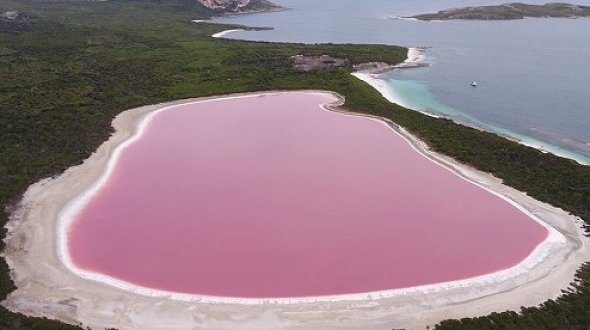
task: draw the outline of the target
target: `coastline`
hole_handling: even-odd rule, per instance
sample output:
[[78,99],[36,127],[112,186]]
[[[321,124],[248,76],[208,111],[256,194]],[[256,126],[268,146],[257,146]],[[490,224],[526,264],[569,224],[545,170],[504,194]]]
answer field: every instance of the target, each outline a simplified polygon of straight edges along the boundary
[[[392,89],[387,86],[385,81],[378,78],[378,75],[387,72],[398,69],[404,69],[428,66],[428,64],[424,62],[425,58],[425,53],[426,47],[409,47],[407,54],[407,59],[403,62],[394,65],[380,64],[370,65],[362,67],[356,67],[354,72],[351,74],[358,79],[368,84],[375,89],[386,99],[390,102],[397,104],[403,107],[409,108],[409,104],[405,103],[403,99]],[[429,116],[438,117],[438,116],[425,112],[421,112]]]
[[409,47],[407,54],[407,59],[400,63],[395,64],[391,64],[380,62],[372,62],[359,64],[354,66],[354,73],[367,74],[374,76],[391,71],[397,69],[404,69],[420,67],[426,67],[430,65],[425,62],[425,52],[428,47]]
[[368,84],[380,93],[386,99],[390,102],[412,110],[417,111],[425,115],[437,118],[443,117],[462,125],[499,135],[507,139],[538,150],[545,153],[551,153],[557,156],[573,160],[583,165],[590,165],[590,161],[587,157],[551,144],[547,142],[543,142],[517,133],[510,132],[501,128],[486,127],[483,123],[476,123],[458,119],[451,116],[442,115],[423,110],[412,109],[411,105],[406,102],[391,88],[387,85],[386,81],[377,77],[381,74],[397,69],[401,69],[428,66],[424,61],[424,50],[427,48],[419,47],[409,47],[408,52],[407,59],[403,62],[396,65],[392,65],[373,70],[358,70],[350,74]]
[[231,30],[226,30],[216,33],[212,35],[210,35],[214,38],[221,38],[229,34],[234,32],[245,31],[244,29],[229,29]]
[[[253,93],[178,101],[142,107],[123,112],[113,120],[116,133],[81,165],[72,167],[59,177],[42,180],[29,188],[8,224],[6,259],[13,270],[11,274],[18,288],[2,304],[10,309],[33,315],[54,318],[99,328],[115,326],[121,329],[139,328],[143,329],[169,327],[183,328],[204,325],[213,329],[240,328],[275,328],[279,326],[288,329],[339,328],[366,329],[383,327],[422,328],[446,318],[458,318],[534,305],[559,296],[562,289],[567,288],[580,264],[589,260],[589,248],[580,226],[581,221],[563,211],[532,199],[525,194],[503,185],[500,180],[488,174],[478,172],[447,157],[433,153],[421,142],[393,123],[379,118],[369,117],[382,122],[407,141],[423,156],[517,205],[538,221],[553,228],[545,243],[538,246],[534,253],[514,268],[477,278],[405,289],[341,296],[274,299],[245,299],[192,296],[139,288],[122,290],[117,283],[105,284],[93,278],[81,276],[64,258],[63,232],[68,229],[62,210],[70,210],[76,199],[100,187],[100,181],[108,172],[121,148],[137,139],[151,116],[176,105],[194,102],[208,102],[237,97],[255,97],[266,93]],[[358,115],[338,109],[343,97],[337,95],[339,102],[322,107],[346,115]]]

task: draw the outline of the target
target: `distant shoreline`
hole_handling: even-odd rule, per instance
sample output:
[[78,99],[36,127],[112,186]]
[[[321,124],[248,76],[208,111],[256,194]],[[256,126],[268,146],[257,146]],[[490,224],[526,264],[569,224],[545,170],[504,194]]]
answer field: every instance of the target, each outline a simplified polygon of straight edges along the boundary
[[565,3],[550,3],[542,5],[533,5],[521,3],[509,3],[500,5],[467,7],[449,9],[440,11],[436,13],[424,14],[407,17],[404,19],[414,19],[426,21],[445,20],[509,20],[529,18],[585,18],[590,17],[590,7]]

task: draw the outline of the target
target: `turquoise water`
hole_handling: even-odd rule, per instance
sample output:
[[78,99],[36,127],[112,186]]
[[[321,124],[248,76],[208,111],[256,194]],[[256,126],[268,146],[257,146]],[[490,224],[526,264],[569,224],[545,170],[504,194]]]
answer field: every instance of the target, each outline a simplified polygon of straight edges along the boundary
[[535,138],[530,135],[524,135],[516,131],[511,131],[501,126],[495,126],[477,119],[468,113],[452,107],[437,100],[424,81],[399,79],[397,73],[390,73],[382,78],[395,93],[401,101],[401,105],[407,108],[427,113],[428,115],[441,116],[472,125],[521,142],[526,145],[534,147],[546,152],[550,152],[557,155],[575,160],[583,164],[590,164],[590,158],[581,153],[576,152],[567,147],[554,142],[549,139],[540,140]]
[[[590,19],[530,19],[511,21],[468,21],[424,22],[395,19],[390,18],[460,6],[504,3],[505,0],[492,1],[472,0],[413,0],[366,0],[362,6],[351,0],[279,0],[275,2],[294,9],[278,13],[245,15],[219,21],[254,26],[273,26],[276,30],[256,32],[240,32],[228,35],[233,38],[255,40],[316,43],[320,42],[393,44],[407,46],[429,46],[427,57],[431,67],[396,71],[381,76],[402,99],[404,104],[412,109],[441,114],[459,121],[466,121],[491,131],[506,135],[545,150],[590,164],[590,59]],[[468,85],[473,79],[479,83],[477,89]],[[573,1],[580,4],[590,5],[590,1]],[[528,3],[543,3],[547,1],[533,0]]]
[[424,112],[430,115],[447,117],[463,123],[467,123],[510,138],[520,141],[524,144],[549,152],[569,158],[574,159],[581,163],[588,164],[587,158],[548,142],[544,142],[518,133],[509,131],[501,127],[492,126],[477,119],[466,113],[438,101],[430,91],[425,83],[421,81],[411,80],[399,80],[392,78],[386,80],[390,87],[402,101],[404,107],[419,111]]
[[395,92],[404,107],[423,112],[437,116],[442,115],[453,118],[458,117],[462,117],[466,121],[474,122],[475,120],[469,116],[457,110],[438,101],[423,82],[412,80],[403,80],[389,79],[387,81],[389,88]]

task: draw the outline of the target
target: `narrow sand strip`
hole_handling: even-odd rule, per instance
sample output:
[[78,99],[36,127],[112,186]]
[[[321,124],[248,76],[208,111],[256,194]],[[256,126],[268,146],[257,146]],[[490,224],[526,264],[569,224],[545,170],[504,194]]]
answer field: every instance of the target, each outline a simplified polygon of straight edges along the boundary
[[[63,214],[80,195],[87,195],[101,179],[121,146],[138,136],[150,115],[178,104],[222,100],[227,97],[186,100],[138,108],[121,113],[112,123],[117,132],[82,164],[69,169],[59,177],[42,180],[29,188],[7,226],[8,230],[5,255],[12,270],[11,274],[19,289],[12,293],[3,305],[12,310],[91,326],[95,328],[114,327],[121,329],[184,329],[194,327],[204,327],[210,329],[330,329],[334,328],[359,329],[403,328],[420,329],[446,318],[458,318],[535,305],[549,298],[556,298],[573,279],[574,273],[581,263],[589,260],[589,249],[580,227],[581,221],[563,211],[537,201],[516,190],[502,185],[500,180],[488,174],[478,172],[447,157],[430,152],[425,145],[391,122],[383,121],[426,157],[514,203],[538,221],[551,228],[549,238],[528,258],[516,267],[500,272],[472,279],[414,288],[361,294],[297,299],[238,299],[181,295],[135,287],[125,283],[104,283],[102,279],[82,274],[64,258],[63,233],[67,226]],[[251,97],[261,95],[256,93],[228,97]]]
[[[410,108],[410,106],[393,89],[389,88],[384,80],[378,78],[378,74],[397,69],[403,69],[427,66],[425,62],[425,48],[411,47],[413,48],[408,48],[407,58],[404,62],[391,66],[385,71],[381,69],[377,71],[361,71],[353,72],[352,75],[358,79],[365,82],[375,89],[386,99],[390,102],[397,104],[403,107]],[[439,117],[427,112],[421,112],[430,116]]]
[[240,29],[230,29],[232,30],[227,30],[213,34],[212,37],[215,38],[221,38],[229,34],[235,32],[244,31],[246,30]]
[[394,90],[391,89],[386,86],[386,82],[376,77],[375,74],[369,73],[353,72],[352,75],[358,79],[365,82],[375,89],[386,99],[390,102],[394,103],[407,108],[408,106],[399,95],[396,94]]

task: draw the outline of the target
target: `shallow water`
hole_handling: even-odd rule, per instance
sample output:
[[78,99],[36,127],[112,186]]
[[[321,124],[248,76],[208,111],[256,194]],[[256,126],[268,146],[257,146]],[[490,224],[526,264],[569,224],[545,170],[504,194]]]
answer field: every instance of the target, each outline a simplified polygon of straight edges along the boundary
[[335,101],[330,94],[283,93],[258,97],[244,97],[178,106],[155,115],[139,139],[122,150],[114,169],[100,190],[75,217],[67,236],[70,258],[77,267],[145,287],[174,292],[241,298],[295,297],[358,293],[409,287],[474,277],[514,266],[528,256],[537,245],[547,237],[547,230],[504,200],[470,183],[420,155],[403,139],[382,122],[358,116],[349,116],[320,109],[319,104]]

